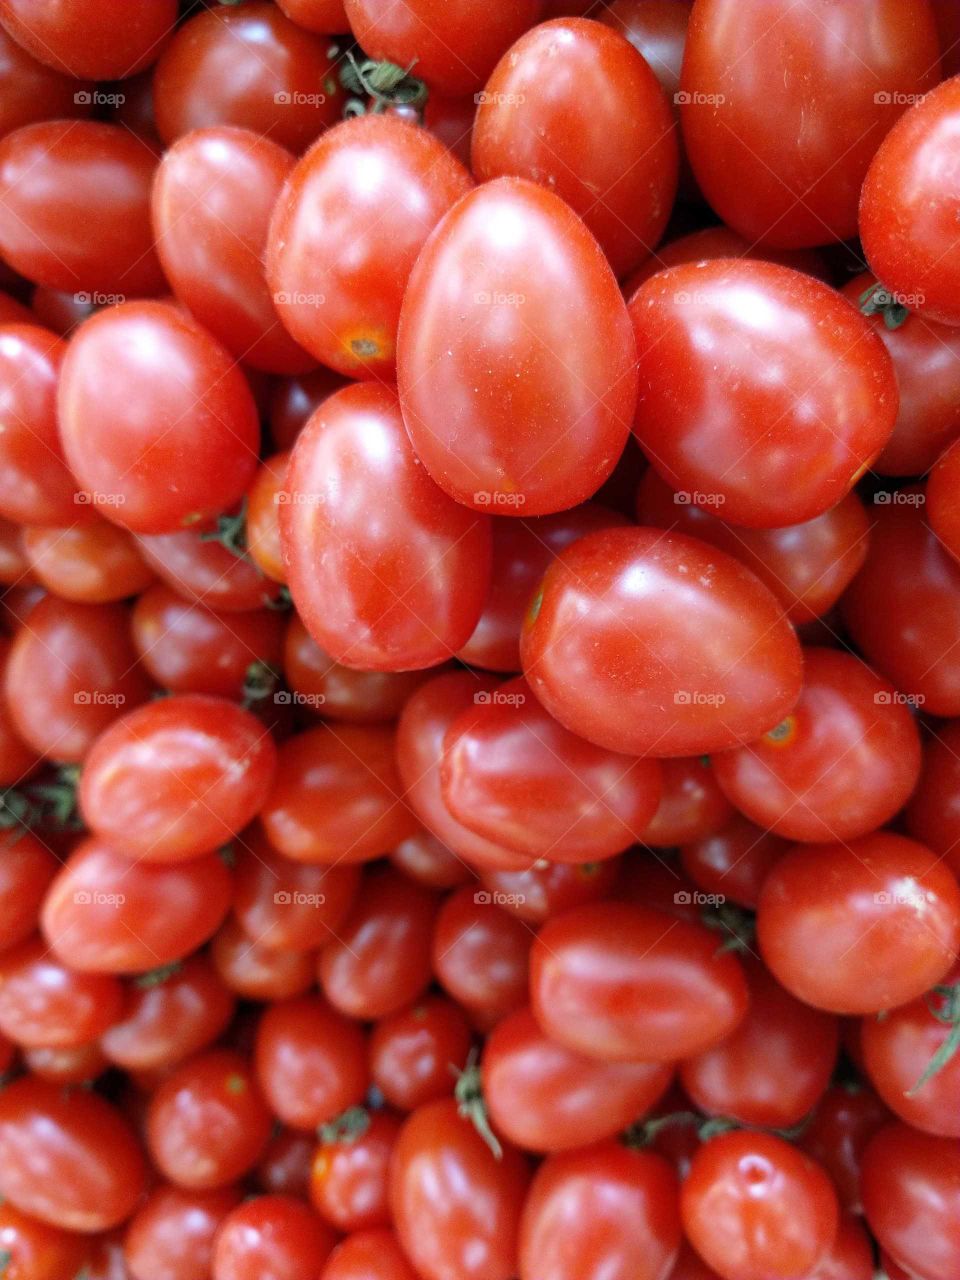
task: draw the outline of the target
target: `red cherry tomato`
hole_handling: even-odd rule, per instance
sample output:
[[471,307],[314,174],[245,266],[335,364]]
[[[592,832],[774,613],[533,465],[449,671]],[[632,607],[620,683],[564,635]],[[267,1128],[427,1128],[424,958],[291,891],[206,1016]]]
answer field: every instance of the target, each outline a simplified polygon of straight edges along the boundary
[[393,1232],[381,1229],[354,1233],[342,1241],[334,1250],[319,1280],[420,1280],[404,1254]]
[[0,1255],[5,1258],[6,1271],[5,1280],[61,1280],[78,1272],[87,1258],[88,1238],[72,1232],[63,1231],[22,1213],[9,1202],[0,1205]]
[[336,1233],[307,1206],[292,1197],[276,1195],[260,1197],[246,1202],[232,1211],[222,1225],[216,1237],[211,1275],[212,1280],[262,1280],[265,1276],[274,1275],[287,1280],[316,1280],[337,1241]]
[[247,494],[246,527],[247,553],[264,575],[278,582],[286,582],[286,568],[283,562],[279,522],[279,493],[283,491],[289,452],[271,455],[262,463]]
[[123,989],[116,977],[107,974],[77,973],[64,966],[52,955],[43,939],[36,937],[0,954],[0,1032],[10,1040],[27,1047],[74,1048],[94,1040],[119,1018],[123,1002]]
[[755,909],[766,875],[790,846],[788,841],[758,827],[737,813],[719,830],[681,845],[680,851],[683,868],[696,885],[707,894],[721,895],[743,906]]
[[86,523],[64,528],[34,527],[23,530],[23,547],[34,575],[50,592],[61,598],[89,604],[110,603],[138,595],[154,581],[154,573],[144,562],[130,534],[105,520],[95,519]]
[[161,1185],[154,1190],[129,1223],[124,1240],[124,1257],[131,1280],[197,1280],[209,1274],[215,1237],[226,1217],[241,1202],[238,1189],[228,1187],[205,1191],[186,1190],[170,1185]]
[[307,374],[276,380],[270,395],[268,414],[271,435],[274,445],[278,448],[286,450],[292,446],[300,429],[315,410],[330,394],[346,385],[346,380],[321,365]]
[[671,847],[706,838],[722,829],[733,817],[733,808],[718,786],[709,757],[681,758],[662,761],[663,792],[657,812],[643,833],[643,843],[647,845]]
[[460,1005],[444,997],[427,995],[408,1008],[380,1019],[372,1030],[370,1044],[371,1079],[391,1105],[406,1112],[451,1094],[455,1083],[453,1070],[464,1069],[471,1042],[469,1023]]
[[[203,521],[198,526],[171,533],[139,536],[137,543],[143,558],[163,581],[186,600],[223,613],[244,612],[277,604],[278,585],[264,576],[256,564],[244,554],[239,554],[217,538],[219,522]],[[227,516],[228,523],[234,522],[237,516]]]
[[820,1101],[799,1140],[799,1145],[825,1168],[838,1192],[842,1207],[850,1213],[859,1214],[863,1212],[860,1190],[860,1164],[863,1151],[872,1136],[891,1119],[889,1111],[871,1089],[858,1084],[850,1087],[840,1085],[829,1088]]
[[259,1001],[283,1000],[306,993],[315,983],[315,957],[310,953],[281,950],[265,946],[250,937],[232,917],[227,919],[211,942],[211,959],[225,985],[243,999]]
[[555,914],[586,903],[604,899],[609,896],[617,884],[621,866],[620,857],[614,857],[595,863],[569,864],[539,861],[525,870],[518,871],[483,869],[480,876],[494,903],[519,919],[536,927]]
[[960,498],[957,493],[960,482],[960,448],[955,441],[940,457],[931,471],[926,488],[927,511],[930,525],[941,542],[955,559],[960,560]]
[[178,17],[176,0],[142,0],[133,9],[123,0],[72,0],[67,4],[54,0],[4,0],[0,6],[0,20],[17,41],[42,62],[70,76],[100,80],[124,79],[155,62]]
[[92,86],[60,73],[33,57],[4,29],[0,27],[0,137],[21,127],[42,120],[71,117],[84,117],[90,114],[93,104]]
[[278,6],[291,20],[304,29],[327,35],[347,32],[348,24],[342,0],[278,0]]
[[907,832],[942,857],[956,874],[960,875],[960,722],[952,721],[937,727],[925,745],[922,771],[918,785],[906,809],[905,818]]
[[311,1203],[324,1219],[339,1230],[345,1232],[389,1226],[391,1222],[388,1200],[388,1169],[401,1123],[397,1116],[387,1111],[375,1111],[358,1122],[358,1131],[347,1130],[341,1138],[329,1139],[322,1134],[312,1162],[309,1191]]
[[57,857],[35,836],[25,830],[4,831],[0,837],[0,950],[5,951],[27,940],[37,927],[41,906],[47,889],[60,867]]
[[437,918],[433,939],[433,967],[437,980],[468,1012],[483,1029],[487,1029],[525,1003],[527,998],[529,955],[534,935],[531,928],[498,906],[490,892],[467,885],[447,898]]

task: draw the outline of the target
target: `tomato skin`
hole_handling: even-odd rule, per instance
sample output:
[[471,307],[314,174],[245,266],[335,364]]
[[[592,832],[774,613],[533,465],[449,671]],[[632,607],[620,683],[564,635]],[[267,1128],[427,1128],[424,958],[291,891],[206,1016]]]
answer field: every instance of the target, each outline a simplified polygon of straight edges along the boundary
[[218,1232],[214,1248],[212,1280],[260,1280],[269,1274],[287,1280],[316,1280],[336,1242],[336,1233],[302,1202],[289,1196],[260,1196],[241,1204],[230,1213]]
[[708,1140],[694,1156],[689,1175],[681,1188],[680,1205],[685,1235],[708,1264],[729,1280],[769,1280],[773,1277],[798,1280],[813,1271],[835,1240],[840,1220],[836,1195],[826,1175],[818,1165],[783,1139],[764,1133],[736,1129]]
[[569,1048],[605,1062],[644,1061],[673,1061],[705,1051],[733,1032],[745,1015],[749,996],[743,971],[733,953],[718,951],[717,936],[701,926],[672,919],[661,912],[617,901],[583,906],[549,920],[538,934],[531,952],[530,992],[533,1012],[543,1032]]
[[[862,315],[821,281],[777,264],[745,259],[718,259],[674,267],[648,280],[632,298],[629,307],[639,355],[639,394],[634,430],[647,456],[666,482],[698,504],[719,510],[726,522],[768,529],[811,520],[836,504],[891,437],[897,413],[898,391],[892,363],[884,346]],[[767,379],[762,370],[776,366],[778,379]]]
[[636,755],[683,756],[724,748],[754,738],[780,721],[795,703],[800,691],[800,651],[794,634],[770,592],[752,573],[730,557],[689,537],[650,529],[615,529],[586,536],[561,553],[546,572],[540,600],[528,613],[521,642],[524,672],[537,698],[563,726],[599,745]]
[[293,342],[280,325],[265,278],[262,261],[272,209],[295,162],[294,156],[269,138],[245,129],[223,127],[192,130],[164,153],[152,190],[152,213],[160,261],[175,294],[188,310],[235,356],[256,368],[280,374],[303,373],[314,367],[313,359]]
[[482,1061],[484,1099],[494,1128],[516,1146],[532,1152],[554,1152],[585,1146],[607,1139],[625,1129],[651,1108],[667,1089],[674,1073],[669,1064],[644,1062],[600,1063],[570,1050],[543,1034],[529,1009],[521,1009],[499,1022],[486,1039]]
[[138,974],[180,959],[198,948],[214,933],[228,911],[231,888],[230,876],[222,860],[216,854],[173,866],[131,860],[97,839],[89,839],[78,847],[50,886],[42,911],[41,929],[58,957],[72,969],[95,973]]
[[784,855],[770,872],[762,888],[757,915],[757,936],[762,957],[773,974],[793,995],[815,1007],[845,1014],[871,1014],[915,999],[944,976],[953,963],[960,938],[960,891],[953,876],[927,848],[902,836],[879,832],[848,843],[799,845]]
[[27,1075],[8,1085],[0,1095],[0,1193],[18,1209],[50,1225],[72,1231],[89,1232],[108,1230],[131,1215],[145,1186],[146,1170],[141,1148],[131,1128],[116,1109],[99,1096],[84,1089],[66,1091]]
[[441,1100],[417,1109],[406,1121],[397,1140],[391,1164],[389,1194],[395,1230],[406,1253],[423,1280],[507,1280],[516,1273],[518,1222],[529,1176],[526,1160],[514,1148],[506,1146],[499,1162],[470,1123],[458,1115],[455,1101]]
[[301,428],[314,411],[327,397],[347,384],[344,378],[323,366],[319,366],[309,373],[275,380],[270,396],[267,415],[272,443],[279,449],[290,450]]
[[[31,775],[37,768],[39,761],[37,751],[27,744],[14,728],[11,715],[4,699],[0,699],[0,786],[15,786]],[[3,682],[5,670],[9,659],[10,643],[6,638],[0,638],[0,688]],[[6,904],[0,908],[0,949],[4,947],[3,932],[4,921],[2,913]]]
[[535,1174],[523,1212],[520,1243],[520,1278],[529,1280],[662,1280],[672,1268],[681,1240],[677,1198],[677,1180],[674,1171],[661,1156],[611,1142],[551,1155]]
[[490,893],[467,885],[447,897],[438,915],[433,937],[433,969],[438,981],[482,1029],[488,1029],[503,1017],[524,1005],[527,999],[529,958],[532,939],[531,928],[496,905]]
[[672,847],[708,837],[722,829],[733,817],[735,811],[717,784],[709,759],[705,757],[680,757],[662,761],[663,792],[657,811],[643,833],[643,843],[652,846]]
[[[599,22],[563,17],[533,27],[506,51],[486,83],[473,127],[471,168],[480,182],[507,175],[535,180],[561,196],[583,219],[600,244],[618,277],[636,266],[659,241],[674,203],[678,170],[677,132],[670,107],[654,72],[624,36]],[[571,114],[572,86],[595,106],[591,112]]]
[[123,79],[136,73],[155,61],[175,23],[177,14],[176,0],[145,0],[133,10],[122,0],[72,0],[68,6],[53,0],[4,0],[0,7],[0,20],[9,33],[36,58],[64,74],[84,79],[101,80]]
[[4,28],[0,29],[0,137],[26,125],[45,119],[88,116],[92,109],[92,87],[65,76],[35,59]]
[[943,545],[955,559],[960,560],[960,501],[958,497],[958,484],[960,480],[960,448],[955,440],[938,459],[929,476],[926,488],[927,511],[930,525]]
[[286,569],[283,562],[279,523],[279,493],[283,488],[290,452],[281,452],[266,458],[259,467],[247,495],[246,524],[247,553],[263,574],[274,581],[284,583],[286,579]]
[[320,361],[347,376],[392,379],[401,299],[413,265],[428,235],[451,206],[474,185],[467,170],[432,134],[386,115],[373,114],[346,120],[322,136],[297,165],[276,205],[269,236],[267,271],[277,310],[290,334]]
[[758,827],[738,813],[720,830],[681,845],[680,852],[683,869],[704,893],[722,895],[743,906],[755,909],[766,875],[790,846],[788,841]]
[[339,1230],[345,1232],[391,1226],[387,1195],[388,1167],[401,1125],[400,1119],[391,1112],[382,1110],[370,1113],[368,1126],[364,1131],[333,1142],[321,1140],[313,1158],[309,1191],[310,1201],[320,1215]]
[[686,1093],[698,1109],[708,1114],[729,1116],[744,1124],[770,1128],[788,1128],[800,1122],[811,1111],[828,1086],[839,1049],[839,1020],[798,1002],[778,984],[759,962],[745,963],[750,995],[749,1009],[742,1022],[723,1042],[680,1064],[680,1080]]
[[491,8],[479,0],[407,0],[386,10],[374,0],[344,0],[344,7],[355,38],[371,58],[386,59],[405,67],[416,60],[416,74],[442,94],[467,94],[483,86],[503,51],[539,19],[543,0],[518,0],[510,5]]
[[278,0],[278,6],[291,20],[304,29],[327,35],[339,34],[348,31],[348,22],[342,0]]
[[[610,475],[625,445],[637,392],[630,324],[612,273],[598,245],[571,209],[552,193],[523,179],[503,178],[488,182],[463,197],[434,231],[418,259],[404,297],[398,342],[398,381],[404,420],[413,445],[428,472],[447,493],[471,508],[513,517],[542,515],[568,508],[590,497]],[[568,424],[558,436],[557,422]]]
[[867,835],[894,817],[912,793],[921,769],[920,737],[914,718],[892,685],[875,675],[859,658],[830,649],[813,648],[804,651],[805,681],[800,700],[782,724],[752,744],[716,755],[713,762],[718,782],[732,803],[753,822],[787,839],[799,841],[844,841]]
[[240,1201],[240,1192],[232,1186],[205,1191],[187,1190],[166,1183],[155,1188],[128,1224],[124,1242],[124,1258],[132,1280],[206,1280],[212,1260],[215,1236],[224,1220]]
[[686,146],[699,186],[723,221],[748,238],[783,247],[824,244],[856,235],[859,190],[876,149],[911,97],[931,89],[939,76],[939,44],[929,5],[918,0],[873,0],[833,6],[828,24],[808,10],[785,11],[773,0],[752,6],[748,14],[733,0],[697,0],[690,18],[681,81],[681,116]]
[[359,1025],[346,1019],[320,997],[310,995],[272,1004],[263,1012],[257,1031],[255,1057],[258,1080],[273,1113],[285,1124],[294,1129],[314,1130],[363,1100],[369,1079],[366,1039]]
[[276,583],[264,577],[257,565],[246,558],[238,556],[219,541],[204,538],[215,531],[216,523],[206,519],[199,526],[168,533],[137,536],[137,544],[144,559],[162,581],[185,600],[222,613],[247,612],[275,603],[278,591]]
[[23,544],[33,574],[52,593],[63,599],[92,604],[116,602],[141,593],[154,581],[154,573],[144,562],[129,533],[104,520],[95,520],[65,528],[34,527],[23,529]]
[[60,862],[51,850],[29,831],[4,831],[0,837],[0,950],[5,951],[27,940],[37,927],[40,910],[47,888],[60,868]]
[[[825,262],[819,251],[812,249],[775,249],[763,244],[754,244],[726,226],[718,225],[692,232],[658,246],[654,254],[623,283],[623,295],[629,301],[644,282],[659,271],[670,267],[719,258],[745,258],[777,263],[825,280],[830,279]],[[682,5],[689,11],[690,0],[621,0],[626,4],[639,6],[639,13],[657,3]],[[608,13],[614,13],[619,0],[615,0]]]
[[282,1128],[273,1135],[256,1170],[257,1185],[262,1192],[294,1195],[302,1199],[307,1198],[311,1165],[316,1144],[313,1135]]
[[86,1237],[70,1232],[65,1232],[22,1213],[9,1202],[0,1205],[0,1251],[6,1260],[6,1280],[61,1280],[65,1276],[73,1276],[82,1266],[86,1259],[88,1242]]
[[954,76],[929,91],[905,113],[875,152],[860,195],[860,236],[871,271],[905,305],[934,321],[954,326],[960,324],[960,308],[955,297],[959,277],[950,251],[955,239],[957,154],[956,132],[960,106],[960,84]]
[[863,1214],[860,1189],[860,1167],[863,1151],[874,1134],[892,1119],[890,1113],[871,1088],[859,1085],[851,1087],[839,1085],[830,1087],[821,1099],[798,1142],[807,1153],[825,1168],[837,1190],[842,1207],[849,1213]]
[[481,872],[481,878],[495,903],[520,920],[537,927],[553,915],[577,906],[609,897],[617,884],[622,859],[615,857],[596,863],[567,864],[552,862],[545,865],[536,864],[522,871],[486,869]]
[[[19,129],[0,141],[0,251],[7,262],[34,282],[72,293],[88,291],[99,304],[122,302],[124,297],[158,292],[164,287],[163,275],[152,242],[149,210],[150,188],[157,162],[153,152],[121,128],[98,121],[43,121]],[[89,236],[91,223],[97,226],[97,236]]]
[[960,721],[951,721],[939,726],[925,743],[923,764],[919,782],[905,812],[906,831],[912,837],[927,846],[943,859],[956,875],[960,876],[960,758]]
[[338,118],[344,100],[327,53],[329,42],[294,25],[275,5],[259,2],[236,9],[222,8],[202,10],[180,26],[158,63],[154,75],[153,93],[157,132],[168,146],[193,129],[235,125],[269,137],[274,143],[298,153]]
[[123,1003],[123,987],[113,975],[74,972],[58,962],[41,937],[35,937],[0,954],[0,1033],[19,1045],[44,1048],[74,1048],[94,1040],[119,1018]]
[[229,989],[243,999],[259,1001],[285,1000],[306,993],[315,983],[315,958],[311,953],[282,950],[266,947],[250,938],[233,917],[228,917],[211,942],[210,955],[220,977]]
[[930,1280],[951,1280],[960,1265],[960,1204],[957,1197],[960,1186],[960,1148],[955,1140],[927,1135],[898,1122],[879,1131],[863,1154],[863,1198],[867,1222],[882,1247],[911,1272]]
[[270,791],[278,758],[271,736],[251,714],[227,700],[196,695],[181,695],[157,700],[125,716],[104,732],[88,755],[79,790],[80,809],[89,828],[121,852],[154,863],[176,863],[202,856],[222,845],[256,816]]
[[[354,385],[335,394],[323,404],[300,434],[292,452],[280,506],[280,530],[289,587],[300,616],[318,645],[340,664],[363,669],[398,671],[434,666],[452,657],[475,629],[490,585],[491,537],[489,516],[479,515],[452,501],[422,469],[406,435],[395,392],[378,385]],[[376,522],[369,519],[372,508],[379,510]]]
[[420,1280],[409,1263],[392,1231],[381,1229],[352,1233],[335,1248],[319,1280]]
[[371,1033],[370,1048],[371,1078],[389,1104],[403,1111],[411,1111],[427,1103],[452,1094],[455,1082],[451,1067],[462,1070],[472,1042],[469,1024],[459,1002],[428,994],[409,1007],[378,1020]]

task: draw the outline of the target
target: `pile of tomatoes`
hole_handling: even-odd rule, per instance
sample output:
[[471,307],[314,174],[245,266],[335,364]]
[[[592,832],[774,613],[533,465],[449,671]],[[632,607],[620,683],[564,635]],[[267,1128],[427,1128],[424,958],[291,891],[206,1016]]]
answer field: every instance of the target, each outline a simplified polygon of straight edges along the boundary
[[0,0],[0,1280],[957,1280],[960,1275],[960,78],[960,3],[949,0]]

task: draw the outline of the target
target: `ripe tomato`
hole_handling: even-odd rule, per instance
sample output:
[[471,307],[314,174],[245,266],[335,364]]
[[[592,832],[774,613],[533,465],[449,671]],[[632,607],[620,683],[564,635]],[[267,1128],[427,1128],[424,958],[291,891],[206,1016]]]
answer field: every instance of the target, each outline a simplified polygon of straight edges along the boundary
[[350,377],[392,378],[395,365],[396,338],[402,298],[412,267],[427,237],[449,208],[473,186],[467,169],[424,129],[409,129],[404,122],[384,115],[367,115],[346,121],[324,135],[299,162],[278,201],[270,230],[267,268],[274,301],[286,328],[299,343],[325,364]]
[[196,319],[236,357],[259,369],[286,374],[306,372],[314,366],[313,358],[297,346],[281,326],[264,275],[263,257],[272,209],[295,161],[293,155],[271,139],[245,129],[221,127],[193,130],[167,150],[157,172],[152,194],[153,222],[160,261],[175,294]]
[[435,229],[417,261],[404,297],[398,343],[399,388],[404,418],[414,448],[429,473],[446,492],[473,509],[513,516],[541,515],[571,507],[591,496],[611,473],[625,445],[635,401],[635,357],[628,318],[611,269],[581,221],[558,196],[523,179],[502,178],[485,184],[463,197]]
[[316,1143],[312,1135],[275,1126],[275,1131],[256,1170],[256,1178],[258,1187],[267,1193],[291,1194],[303,1199],[307,1198],[311,1165]]
[[938,726],[925,745],[922,771],[918,785],[906,809],[905,820],[908,834],[927,846],[946,861],[956,875],[960,875],[960,721],[953,721]]
[[403,1111],[410,1111],[452,1093],[456,1080],[451,1067],[458,1072],[464,1068],[471,1043],[470,1027],[460,1004],[441,996],[427,995],[409,1007],[379,1020],[372,1030],[370,1044],[371,1078],[389,1104]]
[[91,113],[93,100],[92,86],[61,74],[32,57],[4,28],[0,28],[0,137],[21,127],[41,120],[72,117],[85,117]]
[[838,1233],[833,1244],[806,1280],[875,1280],[872,1242],[860,1220],[851,1214],[841,1215]]
[[899,303],[937,322],[960,325],[960,308],[956,296],[958,276],[953,249],[956,241],[958,150],[956,135],[960,109],[960,82],[954,77],[917,99],[877,150],[864,181],[860,201],[860,236],[871,271]]
[[52,949],[71,968],[86,972],[141,974],[181,959],[199,947],[215,932],[229,909],[231,878],[222,860],[216,854],[173,866],[132,860],[95,838],[80,844],[48,889],[42,912],[42,929]]
[[[533,27],[505,52],[480,95],[473,131],[471,168],[481,182],[504,176],[527,178],[551,189],[576,211],[596,237],[618,277],[635,267],[657,245],[672,210],[678,175],[678,128],[656,75],[623,35],[600,23],[577,18],[561,18]],[[591,111],[572,111],[573,97],[593,104]]]
[[734,0],[696,0],[690,20],[681,81],[681,115],[687,151],[700,188],[723,221],[750,239],[785,247],[824,244],[856,235],[859,189],[878,145],[911,99],[934,87],[939,74],[939,46],[930,6],[922,0],[844,0],[831,6],[829,21],[808,6],[783,7],[775,0],[761,0],[746,11]]
[[681,757],[662,761],[663,792],[657,812],[643,833],[643,843],[647,845],[671,847],[706,838],[722,829],[734,816],[733,808],[718,787],[709,757]]
[[958,484],[960,480],[960,448],[955,441],[940,457],[931,471],[926,488],[926,495],[930,525],[942,543],[955,559],[960,560],[960,501],[958,497]]
[[[695,504],[714,508],[728,522],[769,529],[810,520],[837,504],[887,442],[893,430],[899,403],[891,357],[864,317],[824,283],[776,264],[742,259],[719,259],[674,267],[651,278],[631,299],[630,308],[639,356],[640,387],[635,432],[650,461],[665,480]],[[765,372],[777,368],[775,380]]]
[[264,575],[278,582],[286,582],[286,569],[283,562],[279,522],[279,493],[283,491],[289,452],[273,454],[262,462],[247,495],[246,522],[246,542],[248,555]]
[[872,1136],[893,1117],[870,1087],[858,1084],[833,1086],[824,1094],[805,1127],[798,1144],[826,1169],[840,1197],[841,1206],[849,1213],[859,1214],[863,1212],[860,1190],[860,1164],[863,1151]]
[[391,1225],[388,1201],[388,1167],[402,1122],[393,1112],[382,1110],[366,1114],[366,1119],[358,1123],[359,1131],[349,1131],[335,1139],[325,1137],[322,1129],[312,1163],[309,1190],[311,1203],[324,1219],[340,1231],[347,1232]]
[[788,841],[758,827],[738,813],[725,825],[717,831],[681,845],[680,852],[683,869],[694,883],[705,893],[721,895],[742,906],[755,908],[766,876],[782,855],[790,846]]
[[12,36],[40,61],[69,76],[99,80],[124,79],[155,62],[178,17],[176,0],[140,0],[133,9],[123,0],[72,0],[67,4],[54,0],[1,0],[0,19]]
[[350,1234],[332,1252],[319,1280],[419,1280],[392,1231],[376,1229]]
[[555,914],[586,903],[604,899],[616,888],[621,867],[620,857],[614,857],[595,863],[569,864],[539,861],[525,870],[517,871],[487,869],[481,870],[481,878],[496,904],[519,919],[536,927]]
[[674,1072],[668,1063],[636,1062],[598,1062],[568,1048],[544,1035],[529,1009],[521,1009],[499,1022],[486,1039],[482,1061],[483,1094],[493,1126],[509,1141],[531,1152],[551,1152],[581,1147],[610,1138],[640,1118],[665,1094]]
[[587,1277],[602,1277],[606,1280],[661,1280],[672,1265],[681,1242],[676,1175],[666,1160],[653,1152],[632,1150],[612,1142],[552,1155],[540,1166],[530,1188],[520,1225],[520,1280],[583,1280]]
[[346,380],[329,369],[320,366],[307,374],[275,380],[268,403],[268,417],[271,437],[276,448],[288,450],[293,444],[299,431],[314,411],[330,394],[346,385]]
[[122,718],[100,737],[86,760],[79,793],[81,812],[92,831],[113,845],[117,852],[153,863],[180,862],[211,852],[255,818],[270,790],[276,766],[276,750],[269,734],[250,713],[224,699],[184,694],[154,701]]
[[404,0],[386,9],[375,0],[344,0],[345,11],[355,38],[370,58],[390,61],[404,68],[414,63],[414,73],[443,94],[467,94],[481,87],[505,49],[539,18],[543,0],[514,0],[510,5],[490,7],[481,0]]
[[274,1275],[287,1280],[316,1280],[337,1240],[335,1232],[301,1201],[287,1196],[274,1195],[260,1197],[241,1204],[227,1216],[216,1237],[211,1275],[212,1280],[263,1280],[264,1276]]
[[50,592],[61,598],[89,604],[109,603],[138,595],[154,581],[153,571],[146,565],[130,534],[103,519],[95,518],[88,522],[64,528],[36,527],[23,529],[23,547],[34,575]]
[[225,922],[212,940],[210,954],[219,975],[226,986],[242,999],[258,1001],[284,1000],[306,993],[315,983],[316,962],[313,953],[282,950],[265,946],[251,938],[231,916]]
[[[25,742],[15,730],[5,701],[0,701],[0,786],[15,786],[30,776],[36,769],[39,763],[37,752]],[[10,642],[3,637],[0,641],[0,672],[4,671],[8,662],[10,647]],[[2,924],[0,924],[0,938],[2,938]],[[4,678],[0,674],[0,682]],[[4,944],[0,941],[0,948]]]
[[453,1100],[440,1100],[419,1108],[407,1119],[396,1143],[390,1169],[389,1196],[395,1229],[406,1253],[423,1280],[508,1280],[516,1274],[518,1224],[529,1175],[526,1161],[514,1148],[506,1147],[498,1160],[468,1120],[461,1118]]
[[203,9],[181,25],[159,60],[152,81],[157,132],[168,146],[191,130],[227,125],[238,126],[269,137],[274,143],[298,153],[339,117],[343,99],[328,51],[330,42],[295,25],[273,4],[258,2],[232,8]]
[[60,867],[57,857],[41,840],[27,831],[13,830],[0,833],[0,951],[5,951],[28,939],[37,927],[41,906],[47,889]]
[[304,29],[327,35],[342,33],[348,31],[348,24],[342,0],[278,0],[278,6],[291,20]]
[[[281,493],[280,528],[288,581],[296,607],[313,638],[333,659],[350,667],[399,671],[436,665],[453,656],[475,629],[490,585],[491,521],[451,500],[424,472],[407,438],[395,393],[386,387],[355,385],[333,395],[314,415],[297,439]],[[379,518],[369,520],[375,505]]]
[[[144,560],[169,587],[188,601],[225,613],[258,609],[275,605],[278,597],[278,584],[266,578],[251,558],[238,552],[217,538],[218,521],[204,520],[197,526],[165,534],[143,535],[136,540]],[[237,518],[235,514],[225,518],[231,525]]]
[[5,1087],[0,1096],[0,1194],[17,1209],[54,1227],[87,1233],[111,1229],[131,1215],[145,1187],[146,1168],[137,1138],[117,1109],[95,1093],[82,1089],[67,1091],[27,1075]]
[[814,1271],[837,1237],[839,1214],[836,1193],[822,1168],[783,1139],[761,1132],[734,1130],[709,1139],[694,1156],[688,1176],[681,1189],[680,1204],[684,1232],[699,1254],[726,1280],[768,1280],[772,1277],[803,1277]]
[[672,1061],[698,1054],[721,1042],[735,1030],[747,1011],[748,993],[743,971],[733,953],[720,950],[717,936],[702,926],[671,918],[661,912],[617,901],[582,906],[549,920],[538,933],[531,954],[530,990],[533,1012],[543,1032],[565,1046],[607,1063],[640,1060]]
[[0,954],[0,1033],[17,1044],[29,1047],[72,1048],[94,1041],[120,1017],[125,993],[118,979],[108,974],[74,972],[60,963],[40,937],[36,936]]
[[769,590],[742,564],[690,537],[648,529],[617,529],[587,535],[555,558],[527,615],[521,646],[525,674],[537,698],[565,727],[599,745],[637,755],[682,756],[729,747],[752,739],[779,722],[795,703],[800,690],[800,651],[794,634]]
[[713,760],[717,779],[728,798],[753,822],[786,838],[801,841],[844,841],[867,835],[894,817],[914,789],[921,766],[920,738],[914,718],[896,690],[873,672],[857,657],[830,649],[807,649],[804,654],[804,687],[799,702],[785,720],[757,741],[733,751],[719,753]]
[[88,1238],[75,1233],[63,1231],[22,1213],[10,1203],[3,1203],[0,1207],[0,1254],[5,1260],[5,1280],[61,1280],[78,1272],[87,1257]]
[[[675,266],[720,258],[745,258],[777,263],[825,280],[830,278],[823,255],[816,249],[776,249],[762,243],[754,244],[723,224],[691,232],[657,247],[653,255],[623,283],[623,294],[629,301],[642,283],[661,270]],[[613,14],[619,2],[636,7],[639,15],[659,4],[671,4],[684,8],[688,15],[691,0],[615,0],[608,13]]]
[[763,884],[757,915],[757,935],[762,957],[775,977],[798,998],[817,1007],[844,1014],[873,1013],[912,1001],[941,979],[953,964],[960,939],[960,891],[953,876],[927,848],[901,836],[879,832],[848,843],[807,845],[793,848],[776,863]]
[[[59,391],[60,424],[65,454],[79,480],[108,519],[139,532],[163,534],[221,512],[242,496],[255,470],[259,431],[254,403],[245,379],[224,350],[179,308],[164,302],[139,302],[110,308],[91,317],[75,334],[64,362]],[[110,398],[105,399],[104,384],[109,382]]]
[[438,914],[433,937],[433,967],[437,980],[469,1013],[473,1021],[483,1029],[488,1029],[505,1016],[524,1005],[528,997],[528,966],[533,933],[530,928],[497,905],[491,893],[468,885],[449,895]]
[[[11,266],[34,282],[71,293],[84,292],[98,305],[122,302],[125,297],[158,292],[163,286],[163,275],[153,245],[150,222],[150,189],[157,163],[155,154],[121,127],[93,121],[51,120],[26,126],[0,140],[0,251]],[[96,225],[97,235],[90,235],[91,224]]]
[[196,1280],[210,1273],[215,1237],[226,1217],[241,1201],[237,1188],[227,1187],[204,1191],[187,1190],[171,1185],[159,1185],[130,1220],[124,1240],[124,1259],[132,1280]]

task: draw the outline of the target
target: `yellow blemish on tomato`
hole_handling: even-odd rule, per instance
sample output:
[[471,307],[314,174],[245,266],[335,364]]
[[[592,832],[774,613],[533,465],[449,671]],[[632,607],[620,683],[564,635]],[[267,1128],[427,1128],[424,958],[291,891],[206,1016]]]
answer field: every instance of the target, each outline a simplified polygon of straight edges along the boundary
[[344,336],[343,346],[348,355],[359,364],[364,364],[370,361],[385,361],[391,359],[394,353],[393,341],[387,333],[382,329],[363,329],[354,331]]
[[330,1162],[328,1156],[319,1150],[314,1159],[311,1171],[311,1176],[314,1181],[321,1181],[326,1178],[330,1167]]
[[789,746],[796,737],[798,728],[796,717],[791,714],[767,733],[763,735],[762,741],[767,745],[776,749],[781,749]]
[[230,1073],[225,1079],[225,1086],[226,1092],[232,1095],[239,1095],[245,1092],[247,1087],[245,1079],[240,1075],[236,1073]]

